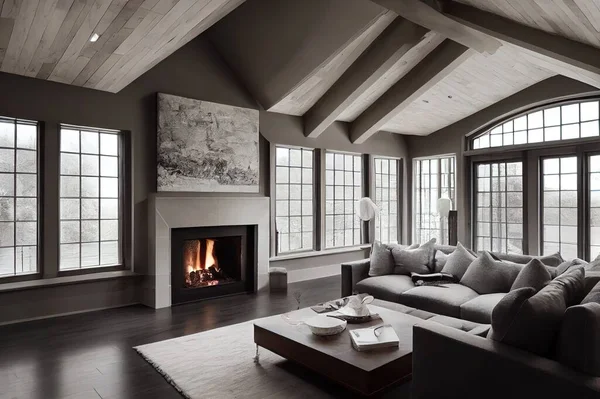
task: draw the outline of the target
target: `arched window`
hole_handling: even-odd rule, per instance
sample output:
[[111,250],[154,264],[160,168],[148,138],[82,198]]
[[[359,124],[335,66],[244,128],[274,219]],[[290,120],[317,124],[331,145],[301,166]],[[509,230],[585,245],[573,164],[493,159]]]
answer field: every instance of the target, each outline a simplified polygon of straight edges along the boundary
[[596,259],[600,252],[600,99],[589,97],[558,102],[526,111],[494,125],[484,132],[470,138],[467,155],[470,165],[469,174],[473,180],[471,187],[471,229],[473,248],[478,250],[549,255],[559,252],[564,259],[582,258],[588,260]]
[[599,113],[600,115],[599,102],[596,98],[587,100],[569,101],[534,110],[498,124],[485,132],[473,138],[470,143],[470,149],[474,150],[554,141],[576,139],[600,136]]

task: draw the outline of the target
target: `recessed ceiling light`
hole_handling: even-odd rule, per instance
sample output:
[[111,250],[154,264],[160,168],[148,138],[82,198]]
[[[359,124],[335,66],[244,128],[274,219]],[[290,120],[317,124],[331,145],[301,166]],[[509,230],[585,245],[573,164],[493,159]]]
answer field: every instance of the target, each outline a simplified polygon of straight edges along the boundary
[[99,35],[96,33],[92,34],[92,35],[89,40],[91,42],[95,42],[99,39]]

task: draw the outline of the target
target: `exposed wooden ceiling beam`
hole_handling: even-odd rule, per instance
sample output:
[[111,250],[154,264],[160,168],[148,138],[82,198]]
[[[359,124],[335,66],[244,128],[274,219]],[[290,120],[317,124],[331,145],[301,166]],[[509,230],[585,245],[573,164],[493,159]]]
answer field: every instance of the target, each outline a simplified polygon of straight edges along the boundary
[[378,131],[399,112],[449,74],[470,56],[469,48],[447,39],[432,52],[356,119],[350,127],[350,138],[353,143],[358,144],[362,143]]
[[586,79],[585,82],[600,87],[600,49],[561,36],[555,35],[530,27],[523,25],[506,18],[459,3],[454,2],[445,7],[445,15],[464,25],[472,28],[491,37],[504,41],[528,51],[553,59],[557,61],[555,72],[564,74],[564,66],[570,67],[573,77],[578,75],[590,77],[592,73],[592,79]]
[[493,54],[502,44],[496,39],[488,36],[482,35],[476,30],[464,25],[449,17],[439,12],[439,10],[419,0],[370,0],[373,2],[393,11],[404,18],[414,23],[439,33],[465,46],[473,49],[481,53]]
[[428,30],[399,17],[381,35],[368,49],[340,78],[326,93],[304,116],[304,132],[307,137],[316,138],[341,115],[344,110],[379,79],[412,48],[421,40]]

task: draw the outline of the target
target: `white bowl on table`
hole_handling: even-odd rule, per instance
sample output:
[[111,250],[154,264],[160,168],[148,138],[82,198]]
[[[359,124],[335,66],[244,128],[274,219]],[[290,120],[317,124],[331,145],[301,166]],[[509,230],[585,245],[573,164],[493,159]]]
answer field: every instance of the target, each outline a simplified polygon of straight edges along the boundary
[[341,320],[333,317],[328,317],[324,315],[318,315],[308,319],[304,322],[310,329],[313,334],[319,336],[329,336],[338,334],[344,331],[346,327],[347,323],[345,320]]

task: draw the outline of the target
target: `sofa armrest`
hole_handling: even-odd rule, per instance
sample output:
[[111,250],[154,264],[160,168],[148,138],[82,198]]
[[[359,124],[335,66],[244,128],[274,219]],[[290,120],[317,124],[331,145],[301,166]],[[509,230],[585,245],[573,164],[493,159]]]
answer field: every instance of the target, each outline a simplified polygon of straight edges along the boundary
[[342,290],[342,298],[353,294],[356,284],[360,281],[368,277],[368,274],[370,266],[370,259],[365,259],[357,261],[348,262],[341,264]]
[[596,398],[600,393],[600,378],[580,373],[557,362],[484,338],[445,326],[431,323],[420,323],[413,328],[413,369],[411,389],[413,399],[446,398],[542,398],[547,399],[558,398]]

